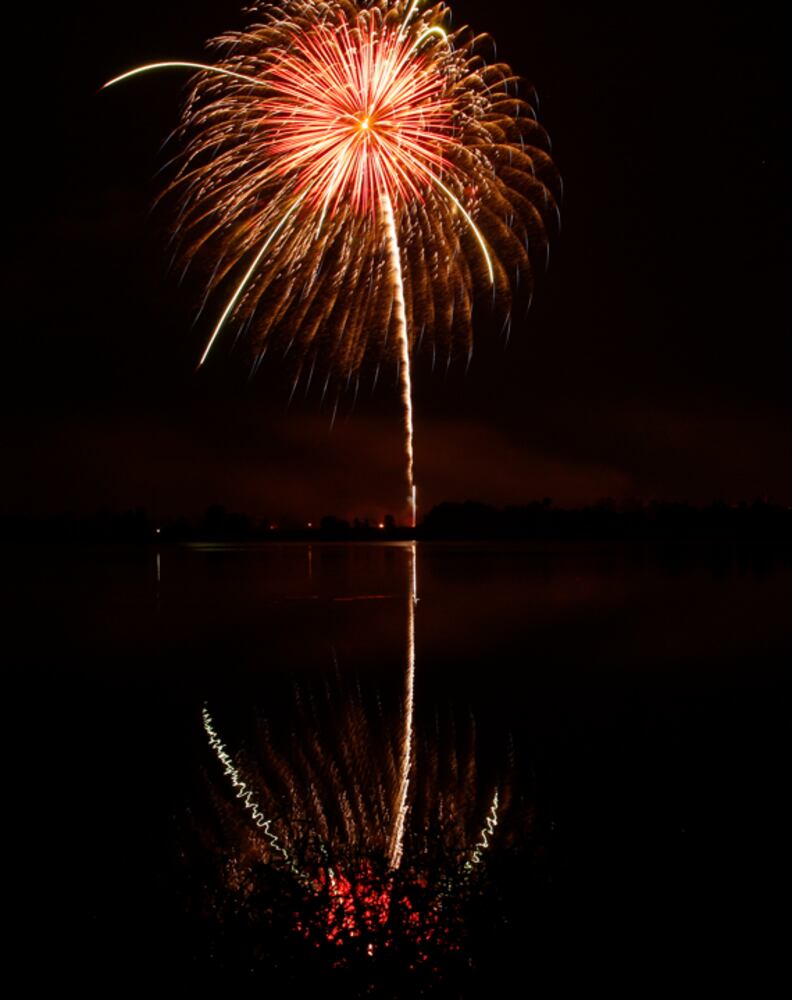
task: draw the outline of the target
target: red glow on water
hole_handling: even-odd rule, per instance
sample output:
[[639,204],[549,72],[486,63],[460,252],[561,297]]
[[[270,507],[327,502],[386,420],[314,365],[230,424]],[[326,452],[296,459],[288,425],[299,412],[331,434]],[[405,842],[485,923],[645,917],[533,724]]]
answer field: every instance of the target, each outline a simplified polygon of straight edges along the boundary
[[312,884],[312,889],[321,904],[312,921],[297,916],[296,929],[307,938],[313,939],[317,947],[328,944],[341,953],[344,947],[353,945],[370,957],[374,957],[382,950],[390,950],[406,942],[410,943],[415,962],[424,963],[430,958],[430,950],[440,945],[446,950],[456,950],[447,918],[437,896],[431,893],[427,879],[415,873],[406,880],[391,873],[379,874],[371,863],[363,861],[354,870],[322,869]]
[[389,880],[376,884],[370,865],[364,865],[353,880],[341,872],[321,872],[318,889],[326,892],[329,898],[329,904],[326,911],[326,934],[329,941],[339,943],[344,936],[357,937],[365,930],[372,931],[387,924],[392,898],[392,886]]

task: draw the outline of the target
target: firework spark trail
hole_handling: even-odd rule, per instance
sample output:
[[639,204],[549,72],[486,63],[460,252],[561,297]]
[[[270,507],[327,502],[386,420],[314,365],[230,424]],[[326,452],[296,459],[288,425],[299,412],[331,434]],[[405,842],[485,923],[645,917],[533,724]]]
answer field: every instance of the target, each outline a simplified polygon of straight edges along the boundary
[[403,38],[408,29],[411,20],[416,11],[419,1],[420,0],[411,0],[410,5],[405,15],[401,26],[399,30],[399,39]]
[[416,542],[411,542],[409,549],[410,554],[407,641],[407,661],[405,681],[405,692],[399,785],[397,791],[393,823],[389,846],[389,867],[393,870],[398,868],[402,860],[405,822],[408,809],[408,796],[412,763],[414,716],[415,648],[415,612],[418,599],[417,591]]
[[143,65],[128,71],[106,82],[101,89],[105,89],[116,84],[141,74],[155,70],[172,68],[191,69],[213,73],[245,81],[258,87],[265,86],[261,80],[248,75],[202,63],[183,61],[167,61]]
[[[221,290],[226,302],[199,359],[201,367],[229,321],[244,324],[253,354],[260,360],[271,341],[282,341],[296,367],[294,385],[318,364],[350,384],[370,354],[379,352],[398,365],[403,406],[411,526],[416,522],[411,375],[417,330],[434,351],[471,358],[474,301],[485,301],[506,327],[511,313],[513,287],[521,283],[531,297],[534,267],[545,266],[548,229],[556,224],[560,181],[550,156],[550,143],[530,104],[517,95],[518,79],[506,64],[486,61],[484,51],[492,40],[467,28],[450,29],[450,8],[443,2],[424,5],[418,0],[253,0],[254,24],[210,41],[217,55],[212,63],[173,61],[146,64],[116,76],[105,87],[160,69],[196,70],[175,136],[183,142],[178,165],[167,190],[179,200],[175,229],[187,260],[200,259],[210,277],[207,292]],[[385,260],[382,255],[383,227],[388,241]]]
[[198,367],[203,365],[219,333],[240,297],[258,268],[267,251],[274,240],[303,201],[306,194],[301,194],[285,213],[268,237],[257,254],[253,262],[233,293],[218,321],[198,363]]
[[414,480],[414,439],[411,372],[411,356],[408,327],[406,314],[400,250],[392,203],[387,193],[382,195],[382,206],[387,235],[391,277],[393,285],[393,307],[395,314],[400,358],[399,365],[405,438],[406,476],[410,509],[410,527],[416,527],[416,490]]
[[203,724],[210,745],[224,769],[224,774],[229,778],[237,796],[251,815],[257,828],[263,832],[273,850],[281,856],[291,870],[300,880],[304,877],[294,861],[272,830],[271,825],[272,821],[266,818],[255,800],[253,791],[242,778],[232,759],[215,729],[208,709],[205,705],[202,711]]

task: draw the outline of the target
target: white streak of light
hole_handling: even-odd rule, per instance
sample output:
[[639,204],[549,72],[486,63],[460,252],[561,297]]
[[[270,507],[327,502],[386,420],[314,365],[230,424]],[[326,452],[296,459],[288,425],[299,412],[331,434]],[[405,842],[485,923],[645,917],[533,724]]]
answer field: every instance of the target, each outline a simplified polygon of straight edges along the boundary
[[413,540],[411,544],[411,591],[410,595],[413,605],[417,605],[418,601],[417,568],[417,555],[416,544]]
[[126,72],[112,79],[104,84],[101,89],[105,89],[118,83],[143,73],[154,70],[170,68],[183,68],[201,70],[242,80],[257,86],[266,86],[265,82],[259,79],[232,71],[201,63],[178,61],[166,61],[140,66]]
[[410,770],[412,763],[415,665],[415,611],[417,600],[416,543],[412,542],[410,546],[410,570],[409,574],[410,588],[408,607],[407,659],[403,732],[401,744],[401,756],[400,779],[394,822],[389,845],[389,869],[396,870],[402,861],[404,828],[406,820]]
[[413,426],[411,364],[400,253],[392,204],[388,194],[383,194],[382,199],[382,207],[388,238],[389,257],[400,355],[400,371],[401,395],[403,404],[406,458],[407,462],[406,474],[410,507],[410,526],[415,528],[416,522],[414,471]]
[[214,728],[211,716],[205,705],[202,711],[204,728],[210,745],[214,751],[233,787],[237,796],[251,815],[257,828],[262,830],[273,850],[280,854],[294,874],[302,877],[293,860],[271,829],[271,820],[267,819],[253,797],[253,792],[243,780],[232,759]]
[[284,215],[282,219],[271,233],[259,251],[250,267],[240,282],[227,304],[210,338],[198,363],[198,368],[203,365],[223,325],[235,306],[238,300],[273,241],[305,198],[305,191],[294,203]]
[[415,12],[419,2],[419,0],[413,0],[411,6],[408,10],[398,34],[399,39],[403,38],[407,31],[410,22]]
[[489,251],[483,236],[470,215],[461,203],[456,197],[443,183],[440,179],[430,172],[426,172],[438,186],[453,202],[465,218],[476,238],[484,255],[489,273],[490,283],[494,285],[494,271]]
[[496,788],[492,802],[491,807],[486,819],[486,823],[479,836],[479,840],[475,845],[470,859],[464,866],[467,871],[471,871],[474,866],[478,865],[481,861],[483,852],[488,848],[490,839],[493,835],[498,823],[499,794]]
[[412,48],[412,52],[416,51],[428,37],[435,35],[441,38],[445,43],[450,45],[446,31],[440,27],[435,25],[423,32],[419,37]]

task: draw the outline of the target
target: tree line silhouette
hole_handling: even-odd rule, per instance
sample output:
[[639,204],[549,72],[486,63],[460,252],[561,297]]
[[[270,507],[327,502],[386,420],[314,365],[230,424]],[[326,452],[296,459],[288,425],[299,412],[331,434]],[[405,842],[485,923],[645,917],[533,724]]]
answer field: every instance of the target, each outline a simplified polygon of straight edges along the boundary
[[624,503],[609,498],[581,508],[562,508],[548,498],[526,504],[499,508],[477,501],[443,502],[427,512],[415,530],[398,525],[390,513],[375,521],[326,515],[311,524],[232,511],[219,504],[210,505],[202,516],[192,518],[185,516],[156,519],[142,507],[119,512],[104,510],[89,514],[63,513],[45,516],[9,515],[0,516],[0,536],[6,542],[116,542],[137,543],[314,540],[356,541],[417,539],[458,540],[686,540],[792,542],[792,508],[764,500],[733,504],[717,501],[702,507],[680,502]]

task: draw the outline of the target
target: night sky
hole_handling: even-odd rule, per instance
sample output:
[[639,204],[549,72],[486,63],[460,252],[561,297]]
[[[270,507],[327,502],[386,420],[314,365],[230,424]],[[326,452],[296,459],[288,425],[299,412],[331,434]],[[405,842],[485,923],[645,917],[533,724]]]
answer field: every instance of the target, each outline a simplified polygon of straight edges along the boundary
[[[786,162],[782,157],[782,29],[770,4],[596,4],[561,0],[453,2],[454,20],[494,34],[500,56],[535,85],[564,185],[563,226],[527,320],[516,316],[509,343],[482,321],[469,371],[462,360],[432,369],[429,351],[418,355],[415,379],[417,479],[423,510],[444,499],[520,503],[547,496],[569,506],[601,499],[732,501],[762,497],[792,505],[790,342],[786,286]],[[170,213],[149,210],[163,184],[161,143],[177,121],[186,75],[168,71],[98,94],[102,82],[135,65],[166,58],[201,60],[204,39],[244,24],[238,0],[139,0],[133,6],[79,1],[8,31],[14,65],[6,86],[6,155],[16,176],[6,187],[6,279],[2,379],[5,481],[1,511],[38,513],[146,506],[154,516],[200,513],[210,502],[268,517],[373,516],[402,509],[403,483],[399,402],[395,371],[385,372],[372,392],[373,363],[356,402],[343,396],[331,431],[332,399],[320,400],[321,379],[289,405],[289,363],[272,354],[252,381],[245,347],[228,336],[199,375],[194,368],[212,325],[208,315],[193,323],[202,286],[199,273],[180,281],[165,249]]]

